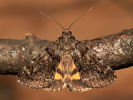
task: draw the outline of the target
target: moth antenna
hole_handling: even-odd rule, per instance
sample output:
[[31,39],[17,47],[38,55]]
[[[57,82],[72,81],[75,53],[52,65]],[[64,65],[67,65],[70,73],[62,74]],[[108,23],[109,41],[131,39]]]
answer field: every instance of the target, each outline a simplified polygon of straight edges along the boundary
[[81,15],[69,26],[68,30],[71,28],[74,23],[86,14],[95,7],[91,7],[91,8],[86,11],[86,12]]
[[64,31],[66,29],[58,22],[53,18],[47,15],[41,11],[40,12],[40,13],[48,18],[49,18],[55,22],[60,26],[63,28]]

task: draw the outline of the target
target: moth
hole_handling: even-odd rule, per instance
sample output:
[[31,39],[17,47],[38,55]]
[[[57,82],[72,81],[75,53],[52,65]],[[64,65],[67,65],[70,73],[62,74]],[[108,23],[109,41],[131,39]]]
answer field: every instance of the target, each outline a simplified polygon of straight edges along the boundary
[[[83,14],[74,21],[68,29],[64,29],[60,24],[53,19],[53,20],[61,26],[64,30],[59,38],[51,44],[33,60],[29,66],[25,66],[22,71],[18,74],[18,82],[24,86],[29,87],[35,89],[40,89],[56,91],[63,90],[61,89],[67,88],[71,91],[75,91],[82,92],[90,90],[92,88],[101,88],[105,86],[109,85],[115,81],[116,80],[116,76],[114,72],[110,66],[105,66],[94,58],[90,51],[88,46],[83,43],[83,42],[76,39],[69,30],[73,23],[75,23]],[[92,9],[92,8],[88,10],[88,11]],[[48,17],[50,16],[44,15]]]

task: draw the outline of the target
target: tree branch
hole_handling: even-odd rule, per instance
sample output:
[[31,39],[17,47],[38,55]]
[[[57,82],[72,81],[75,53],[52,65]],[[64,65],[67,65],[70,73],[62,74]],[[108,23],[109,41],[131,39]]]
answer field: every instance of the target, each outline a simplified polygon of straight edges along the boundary
[[[107,36],[105,36],[91,40],[86,40],[81,42],[83,42],[90,48],[90,52],[94,57],[100,61],[106,66],[111,66],[113,70],[116,70],[125,68],[129,67],[133,65],[133,28],[128,30],[123,30],[122,32],[114,34]],[[29,64],[31,60],[39,54],[43,50],[49,45],[53,42],[51,42],[46,40],[42,40],[38,39],[35,35],[29,33],[27,34],[26,35],[26,39],[21,40],[7,39],[0,39],[0,74],[8,74],[15,75],[22,70],[23,67]]]
[[0,39],[0,74],[10,74],[14,75],[18,74],[19,71],[21,71],[21,69],[25,66],[30,63],[31,60],[35,57],[51,43],[51,42],[46,40],[42,40],[38,39],[35,35],[29,33],[27,34],[26,35],[26,39],[22,40],[6,39]]
[[117,70],[130,67],[133,66],[133,27],[132,29],[126,30],[124,30],[121,32],[106,36],[105,36],[91,40],[92,41],[84,41],[86,45],[88,45],[89,46],[91,55],[101,63],[105,66],[110,66],[113,70]]

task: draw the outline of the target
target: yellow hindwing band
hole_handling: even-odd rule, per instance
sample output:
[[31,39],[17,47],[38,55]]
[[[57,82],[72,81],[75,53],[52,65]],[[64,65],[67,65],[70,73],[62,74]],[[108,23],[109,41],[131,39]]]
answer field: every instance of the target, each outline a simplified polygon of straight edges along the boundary
[[71,80],[79,80],[80,78],[79,72],[77,72],[77,73],[71,76]]
[[54,79],[57,80],[62,80],[62,78],[61,74],[60,74],[56,72],[55,75]]

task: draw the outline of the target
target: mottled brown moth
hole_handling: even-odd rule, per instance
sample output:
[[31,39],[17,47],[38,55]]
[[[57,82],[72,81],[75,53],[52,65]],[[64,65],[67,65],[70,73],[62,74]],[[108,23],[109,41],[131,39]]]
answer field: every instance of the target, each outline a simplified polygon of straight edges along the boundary
[[[64,29],[60,24],[53,19],[56,23],[58,23],[64,30],[61,35],[57,40],[53,42],[34,59],[33,60],[29,66],[24,67],[24,68],[18,75],[18,82],[24,86],[36,89],[40,89],[58,91],[67,88],[71,91],[76,91],[83,92],[91,89],[92,88],[100,88],[109,85],[116,80],[116,75],[114,75],[114,72],[110,66],[105,66],[94,58],[90,51],[88,46],[81,41],[78,40],[73,36],[71,31],[69,31],[69,30],[73,23],[74,23],[84,14],[79,17],[72,23],[68,29]],[[88,10],[88,11],[92,9],[92,8]],[[48,17],[50,16],[44,15]]]

